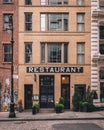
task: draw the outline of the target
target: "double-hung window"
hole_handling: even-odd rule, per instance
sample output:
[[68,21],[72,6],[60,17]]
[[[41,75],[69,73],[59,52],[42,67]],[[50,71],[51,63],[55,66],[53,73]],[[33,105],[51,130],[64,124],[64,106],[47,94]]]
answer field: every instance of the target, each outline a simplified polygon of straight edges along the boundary
[[32,13],[30,12],[25,12],[25,31],[32,31]]
[[85,31],[85,13],[77,13],[77,31],[81,32]]
[[31,63],[32,61],[32,42],[25,42],[25,63]]
[[77,43],[77,63],[80,64],[84,64],[85,62],[85,43],[81,42],[82,43]]
[[67,63],[68,61],[68,43],[41,43],[41,63]]
[[11,29],[10,23],[11,21],[10,22],[10,17],[14,15],[12,14],[5,14],[4,13],[3,18],[4,23],[2,24],[4,24],[3,27],[4,30],[8,30]]
[[68,5],[68,0],[41,0],[41,5]]
[[5,44],[3,45],[4,53],[4,62],[11,62],[12,60],[12,48],[11,44]]
[[51,13],[49,14],[41,14],[41,31],[68,31],[68,13]]

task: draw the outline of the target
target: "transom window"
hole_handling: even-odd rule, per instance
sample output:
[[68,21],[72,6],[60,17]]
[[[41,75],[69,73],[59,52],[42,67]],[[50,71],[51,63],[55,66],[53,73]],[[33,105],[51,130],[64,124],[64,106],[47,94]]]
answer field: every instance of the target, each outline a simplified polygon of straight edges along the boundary
[[77,0],[77,5],[80,6],[84,5],[85,4],[85,0]]
[[5,44],[3,45],[4,49],[4,62],[11,62],[12,60],[12,48],[11,44]]
[[84,64],[85,62],[85,43],[81,42],[83,43],[77,43],[77,63],[80,64]]
[[64,5],[62,4],[67,5],[68,5],[68,0],[41,0],[41,5]]
[[46,62],[51,63],[67,63],[68,61],[68,43],[41,43],[41,62],[44,63],[48,63]]
[[30,12],[26,12],[25,15],[25,30],[27,31],[31,31],[32,29],[32,13]]
[[9,29],[7,30],[11,29],[10,23],[11,25],[10,21],[11,23],[10,19],[11,15],[13,18],[13,14],[4,14],[3,17],[4,23],[3,27],[5,31],[6,30]]
[[68,14],[66,13],[63,14],[59,13],[53,13],[49,14],[41,14],[41,31],[68,31]]
[[12,3],[14,1],[12,0],[3,0],[4,3]]
[[32,0],[25,0],[25,4],[28,5],[32,5]]
[[32,43],[30,42],[25,42],[25,63],[31,63],[32,61]]
[[85,31],[85,13],[77,13],[77,31],[81,32],[84,31]]

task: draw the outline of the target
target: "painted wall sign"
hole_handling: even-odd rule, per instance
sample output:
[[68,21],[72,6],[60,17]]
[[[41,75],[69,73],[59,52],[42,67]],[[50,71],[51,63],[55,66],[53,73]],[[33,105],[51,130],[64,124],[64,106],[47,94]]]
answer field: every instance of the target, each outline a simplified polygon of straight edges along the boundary
[[83,67],[27,67],[27,73],[83,73]]

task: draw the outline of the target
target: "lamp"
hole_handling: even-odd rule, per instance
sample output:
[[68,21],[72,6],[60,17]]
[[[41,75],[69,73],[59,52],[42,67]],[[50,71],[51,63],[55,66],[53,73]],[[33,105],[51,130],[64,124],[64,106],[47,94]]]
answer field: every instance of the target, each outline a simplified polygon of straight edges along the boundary
[[9,117],[11,118],[16,117],[15,111],[14,108],[14,89],[13,85],[14,87],[13,82],[14,84],[13,79],[13,46],[14,42],[13,33],[14,29],[13,31],[13,17],[11,14],[9,17],[9,29],[7,29],[11,31],[11,47],[12,51],[11,64],[11,97],[10,108]]

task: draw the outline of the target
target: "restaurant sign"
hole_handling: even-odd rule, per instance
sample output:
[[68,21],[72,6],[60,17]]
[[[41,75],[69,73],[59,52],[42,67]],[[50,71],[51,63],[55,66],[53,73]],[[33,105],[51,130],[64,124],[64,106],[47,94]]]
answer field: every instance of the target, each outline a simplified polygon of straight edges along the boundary
[[83,73],[83,67],[27,67],[27,73]]

